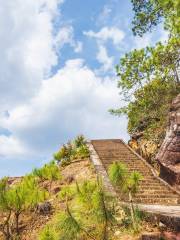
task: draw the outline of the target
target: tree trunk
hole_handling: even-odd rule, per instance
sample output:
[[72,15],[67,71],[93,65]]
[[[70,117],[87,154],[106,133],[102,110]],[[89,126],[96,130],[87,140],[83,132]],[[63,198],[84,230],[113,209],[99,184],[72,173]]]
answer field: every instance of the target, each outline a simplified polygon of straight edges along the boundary
[[0,231],[2,232],[6,240],[10,240],[11,238],[10,227],[9,223],[11,215],[11,211],[10,211],[2,227]]
[[11,235],[10,230],[9,222],[11,215],[11,210],[7,218],[6,223],[7,239],[7,240],[11,239]]
[[19,235],[19,219],[20,213],[15,213],[15,227],[17,235]]
[[132,197],[131,191],[129,191],[129,196],[130,208],[130,212],[133,226],[134,231],[136,228],[136,224],[135,220],[134,209]]

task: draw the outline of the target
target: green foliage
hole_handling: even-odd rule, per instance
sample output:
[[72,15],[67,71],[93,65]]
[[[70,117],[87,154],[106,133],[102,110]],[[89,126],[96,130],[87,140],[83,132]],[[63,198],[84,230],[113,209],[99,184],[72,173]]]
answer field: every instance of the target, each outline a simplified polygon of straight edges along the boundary
[[163,138],[166,125],[167,125],[167,117],[170,105],[173,99],[180,92],[180,80],[177,71],[179,64],[179,53],[180,43],[179,39],[171,38],[166,45],[159,43],[154,47],[148,47],[144,49],[135,50],[125,55],[125,57],[121,58],[120,63],[117,67],[117,73],[120,78],[117,86],[121,89],[121,93],[129,104],[119,109],[110,111],[116,115],[126,114],[128,117],[128,131],[131,135],[137,132],[144,132],[144,139],[154,140],[158,142]]
[[82,146],[86,145],[86,140],[84,136],[82,135],[77,136],[74,140],[74,144],[75,148],[78,148]]
[[135,171],[131,173],[128,179],[127,184],[127,188],[134,194],[138,191],[138,187],[140,182],[143,178],[143,176],[137,171]]
[[119,163],[112,163],[114,164],[110,165],[108,173],[109,173],[109,177],[113,184],[118,187],[121,192],[126,194],[127,192],[129,196],[130,209],[132,225],[135,232],[138,228],[138,223],[136,217],[136,215],[133,203],[133,195],[137,192],[139,185],[141,179],[142,181],[143,177],[139,172],[135,171],[130,174],[125,164]]
[[5,209],[5,211],[9,210],[10,206],[9,205],[8,198],[9,200],[9,191],[8,193],[9,188],[8,181],[8,177],[3,177],[5,178],[0,179],[0,210],[4,211]]
[[[132,223],[133,225],[132,220],[131,213],[129,208],[127,207],[123,207],[124,213],[125,213],[125,217],[122,220],[122,225],[126,228],[130,228],[131,230]],[[134,210],[134,216],[139,227],[143,227],[139,225],[142,224],[142,220],[143,222],[146,218],[147,217],[145,213],[141,211],[138,207],[135,207]]]
[[152,28],[161,22],[163,23],[164,27],[169,33],[169,39],[163,44],[159,42],[153,47],[149,46],[143,49],[135,50],[125,54],[125,56],[121,58],[119,63],[116,67],[117,74],[119,77],[118,86],[121,94],[126,102],[124,106],[115,110],[111,108],[110,112],[116,115],[126,114],[128,117],[128,132],[132,135],[138,133],[143,134],[142,139],[149,140],[157,145],[160,144],[164,137],[167,121],[168,110],[173,99],[180,91],[180,79],[178,73],[180,60],[179,56],[180,46],[180,39],[179,35],[180,31],[180,0],[131,0],[133,7],[134,14],[133,25],[133,31],[135,35],[141,36],[145,33],[152,30]]
[[121,188],[125,188],[124,187],[126,184],[126,179],[128,174],[128,170],[126,166],[122,163],[120,163],[114,162],[114,163],[110,165],[108,171],[109,177],[113,184],[117,185]]
[[69,201],[73,199],[73,198],[76,193],[76,191],[75,186],[71,185],[67,185],[69,186],[64,186],[61,190],[58,195],[60,199],[64,201],[67,200]]
[[58,152],[54,154],[54,159],[58,162],[60,162],[61,166],[65,166],[69,164],[74,160],[77,159],[81,159],[89,157],[89,150],[87,146],[86,141],[83,135],[82,135],[75,137],[74,141],[70,142],[70,141],[66,144],[63,145]]
[[101,181],[96,181],[98,182],[86,181],[81,184],[76,183],[76,186],[65,187],[60,193],[59,197],[63,200],[66,200],[66,207],[65,211],[60,213],[57,217],[56,223],[53,223],[53,227],[58,234],[60,240],[75,240],[73,239],[82,240],[80,239],[104,240],[109,239],[108,236],[109,229],[112,225],[116,223],[114,213],[115,215],[114,205],[111,197],[106,194],[103,188]]
[[148,31],[151,31],[153,27],[160,23],[161,22],[163,22],[164,26],[164,28],[170,32],[175,35],[180,33],[180,1],[178,0],[131,0],[131,1],[133,5],[133,10],[135,14],[134,17],[132,24],[133,22],[133,31],[135,35],[137,35],[136,34],[141,36]]
[[21,212],[27,210],[25,209],[30,209],[34,208],[37,204],[45,199],[47,195],[45,191],[40,189],[38,183],[34,177],[32,176],[25,176],[22,181],[18,184],[14,186],[9,189],[9,200],[11,207],[11,208],[14,212],[21,213]]
[[55,162],[56,161],[51,161],[50,163],[46,164],[41,168],[37,169],[36,167],[33,171],[32,174],[37,177],[41,179],[42,180],[46,180],[55,181],[61,179],[60,169],[59,168]]
[[155,47],[147,47],[143,49],[137,50],[136,49],[128,53],[122,58],[120,59],[120,63],[116,67],[117,73],[120,78],[118,85],[119,88],[122,88],[123,93],[127,100],[140,88],[148,84],[153,80],[160,80],[165,83],[173,83],[175,89],[179,81],[177,73],[177,69],[179,62],[179,56],[180,40],[176,38],[170,38],[167,44],[163,45],[161,43],[157,43]]
[[114,185],[118,186],[121,191],[126,193],[130,191],[133,194],[137,192],[140,181],[141,179],[142,181],[143,177],[139,172],[135,171],[131,173],[129,173],[127,168],[125,164],[116,162],[115,162],[109,166],[108,174],[110,179]]
[[85,158],[89,157],[89,150],[87,146],[86,145],[83,145],[79,146],[79,147],[75,149],[75,157],[78,158]]
[[54,230],[53,228],[47,225],[41,232],[39,238],[37,239],[42,240],[59,240],[58,235]]
[[67,239],[72,240],[77,239],[78,235],[80,235],[81,230],[81,226],[80,222],[77,222],[77,221],[73,216],[71,212],[70,212],[68,208],[67,208],[66,212],[60,215],[59,218],[58,228],[61,230],[60,233],[60,240],[64,240]]
[[8,183],[8,179],[6,178],[1,179],[0,184],[0,211],[1,211],[6,214],[6,218],[3,225],[2,231],[6,238],[7,237],[11,238],[10,231],[11,233],[10,228],[9,222],[13,217],[13,224],[12,228],[16,230],[16,233],[18,236],[19,232],[19,218],[20,216],[24,211],[33,209],[38,203],[42,201],[47,197],[47,193],[39,188],[38,184],[35,178],[31,175],[28,175],[23,178],[21,182],[17,184],[10,187]]
[[1,215],[3,212],[3,222],[1,222],[0,227],[0,231],[1,231],[5,238],[5,239],[9,239],[11,237],[10,228],[10,220],[12,213],[10,204],[9,199],[9,190],[8,179],[9,178],[5,177],[1,179],[0,180],[0,209]]

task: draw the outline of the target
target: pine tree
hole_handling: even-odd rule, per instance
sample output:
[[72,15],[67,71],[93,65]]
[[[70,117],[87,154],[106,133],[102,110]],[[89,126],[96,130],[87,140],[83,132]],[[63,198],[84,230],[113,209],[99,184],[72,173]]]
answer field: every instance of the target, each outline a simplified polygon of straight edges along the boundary
[[133,198],[134,194],[137,192],[140,181],[141,180],[143,179],[142,175],[139,172],[135,171],[130,174],[125,164],[121,163],[113,162],[115,163],[111,164],[108,171],[110,179],[114,185],[118,187],[121,192],[125,194],[127,193],[129,197],[130,209],[133,228],[135,231],[137,227],[137,223],[135,217],[135,211],[134,207]]

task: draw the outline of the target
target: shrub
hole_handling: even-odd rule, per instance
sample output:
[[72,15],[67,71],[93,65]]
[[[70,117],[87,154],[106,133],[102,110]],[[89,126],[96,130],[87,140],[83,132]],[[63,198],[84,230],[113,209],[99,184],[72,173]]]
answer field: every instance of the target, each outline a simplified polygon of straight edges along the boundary
[[69,200],[73,199],[73,198],[75,194],[75,190],[74,186],[66,186],[64,187],[63,187],[59,193],[59,198],[64,201],[66,200],[70,201]]
[[73,152],[72,151],[72,144],[71,146],[69,142],[66,146],[65,143],[58,152],[54,154],[54,158],[56,161],[62,163],[60,164],[64,163],[65,166],[65,163],[68,164],[71,162],[71,157]]
[[89,150],[87,146],[86,141],[83,135],[82,135],[75,137],[74,141],[70,142],[70,141],[66,144],[65,144],[61,147],[59,151],[54,154],[54,159],[62,165],[60,166],[65,166],[69,164],[74,160],[77,159],[81,159],[89,157]]
[[45,199],[47,195],[45,191],[41,190],[38,185],[36,179],[31,176],[26,176],[22,181],[21,183],[14,187],[10,188],[9,193],[9,201],[10,205],[15,217],[15,226],[17,234],[19,234],[19,218],[23,211],[30,209],[33,209],[37,204]]
[[82,146],[86,145],[87,142],[86,141],[85,137],[82,135],[77,136],[74,140],[75,149],[76,148],[78,148]]
[[0,226],[0,230],[3,234],[5,238],[6,239],[10,239],[11,236],[10,231],[10,224],[9,224],[12,213],[11,207],[9,201],[9,190],[8,179],[9,178],[5,177],[1,179],[0,180],[0,212],[3,213],[3,221]]
[[[32,209],[40,202],[42,201],[47,197],[47,193],[39,188],[38,184],[36,180],[32,175],[27,175],[29,176],[25,176],[21,182],[11,187],[10,187],[8,183],[7,178],[3,178],[0,182],[0,210],[4,213],[6,213],[6,219],[3,226],[2,231],[4,235],[7,239],[10,239],[12,230],[15,229],[17,235],[19,235],[19,220],[20,216],[24,211]],[[11,228],[13,229],[10,229],[9,221],[12,219],[13,220],[13,224]]]
[[38,239],[41,240],[59,240],[58,235],[54,230],[53,227],[47,225],[41,232]]
[[113,222],[115,222],[114,213],[113,209],[108,202],[108,198],[103,189],[101,182],[95,183],[90,181],[86,181],[80,185],[76,182],[76,195],[74,195],[76,203],[76,207],[74,209],[70,209],[68,201],[70,200],[68,196],[69,192],[65,193],[66,203],[66,208],[65,212],[60,215],[58,222],[58,228],[60,232],[61,239],[65,239],[64,236],[68,237],[67,239],[91,239],[95,240],[100,239],[105,240],[108,236],[108,229]]
[[51,161],[50,163],[46,164],[41,168],[37,169],[36,167],[33,171],[32,174],[37,177],[41,180],[49,180],[50,182],[50,189],[51,187],[52,182],[57,180],[61,179],[61,175],[60,170],[56,163],[54,162],[56,161]]
[[125,194],[128,193],[129,199],[131,216],[133,228],[135,231],[137,228],[137,223],[135,215],[135,211],[133,203],[133,195],[137,192],[140,180],[143,178],[141,174],[139,172],[135,171],[130,174],[125,164],[121,163],[113,162],[115,163],[111,164],[108,171],[110,179],[113,183],[113,184],[117,186],[121,192]]

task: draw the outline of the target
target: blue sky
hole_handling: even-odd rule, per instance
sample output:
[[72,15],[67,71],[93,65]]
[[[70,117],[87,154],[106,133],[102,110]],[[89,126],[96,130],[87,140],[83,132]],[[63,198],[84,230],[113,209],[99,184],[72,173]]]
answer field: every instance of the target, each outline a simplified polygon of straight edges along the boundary
[[89,139],[96,138],[122,138],[127,141],[129,137],[127,133],[127,119],[123,117],[118,118],[110,115],[107,109],[120,107],[122,104],[117,87],[117,80],[114,68],[123,54],[135,48],[141,48],[160,40],[164,41],[168,35],[159,27],[155,32],[146,34],[143,38],[134,37],[131,31],[131,22],[133,15],[130,0],[93,0],[89,1],[75,0],[13,0],[7,0],[0,4],[0,49],[1,55],[0,84],[0,176],[9,175],[15,176],[25,174],[33,168],[41,165],[52,158],[52,154],[66,141],[81,133],[85,134]]

